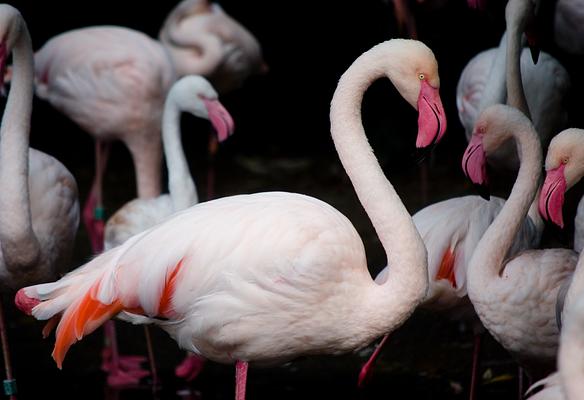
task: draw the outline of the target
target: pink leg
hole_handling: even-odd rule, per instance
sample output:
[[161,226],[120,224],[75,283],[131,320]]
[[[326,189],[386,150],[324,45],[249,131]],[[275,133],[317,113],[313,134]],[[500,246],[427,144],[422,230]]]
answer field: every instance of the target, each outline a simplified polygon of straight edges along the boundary
[[188,353],[184,360],[176,367],[175,371],[176,377],[182,378],[188,382],[193,381],[199,374],[202,370],[205,363],[205,359],[198,355]]
[[474,336],[473,354],[471,375],[470,392],[469,396],[470,400],[476,400],[476,389],[478,374],[478,367],[480,354],[481,342],[481,334],[477,332]]
[[371,377],[373,364],[379,355],[381,350],[388,338],[390,334],[386,334],[376,348],[372,354],[369,359],[363,366],[360,372],[358,380],[358,387],[364,387]]
[[524,372],[522,367],[520,366],[518,366],[518,399],[521,400],[523,399],[524,387]]
[[17,391],[16,386],[16,381],[13,376],[11,360],[10,353],[7,336],[6,327],[2,306],[0,301],[0,336],[2,347],[3,354],[4,358],[4,362],[6,374],[6,378],[3,383],[5,395],[8,395],[10,400],[16,400],[16,395]]
[[109,144],[102,141],[96,141],[95,146],[95,166],[96,170],[94,180],[91,187],[90,192],[83,209],[83,221],[88,232],[91,244],[92,250],[95,254],[100,254],[103,250],[103,245],[104,229],[105,225],[104,218],[102,194],[102,185],[103,177],[109,156]]
[[146,357],[136,356],[120,356],[118,350],[116,333],[114,321],[110,320],[105,323],[105,342],[102,359],[102,370],[108,373],[107,381],[109,387],[117,388],[138,385],[141,379],[149,375],[148,371],[141,368],[141,364],[146,361]]
[[150,373],[152,377],[152,383],[153,391],[158,391],[158,378],[153,346],[149,328],[147,325],[144,325],[144,329],[146,340],[147,349],[150,368]]
[[238,360],[236,363],[236,377],[235,396],[235,400],[245,400],[246,384],[247,378],[248,364],[247,362]]
[[215,160],[218,149],[218,140],[215,134],[211,133],[210,137],[209,137],[208,150],[209,163],[207,177],[207,200],[212,200],[215,196]]

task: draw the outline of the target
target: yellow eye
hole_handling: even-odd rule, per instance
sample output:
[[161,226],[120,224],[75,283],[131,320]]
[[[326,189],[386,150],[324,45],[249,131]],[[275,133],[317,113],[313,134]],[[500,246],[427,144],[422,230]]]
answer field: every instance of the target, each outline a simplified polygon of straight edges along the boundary
[[425,75],[423,74],[419,74],[419,76],[418,76],[420,80],[424,80],[425,79]]
[[568,158],[566,157],[562,159],[562,162],[564,165],[568,163]]

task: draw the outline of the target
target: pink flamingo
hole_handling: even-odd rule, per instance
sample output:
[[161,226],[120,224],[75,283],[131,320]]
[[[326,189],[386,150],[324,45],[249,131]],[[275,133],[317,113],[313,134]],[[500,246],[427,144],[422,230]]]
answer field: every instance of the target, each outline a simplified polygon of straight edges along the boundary
[[[486,156],[510,138],[514,138],[518,145],[518,150],[522,156],[519,173],[510,195],[503,208],[480,240],[470,261],[467,272],[467,285],[469,298],[482,322],[489,331],[527,371],[530,377],[539,377],[548,372],[555,362],[559,334],[555,316],[555,304],[560,286],[575,268],[577,255],[573,250],[563,249],[527,250],[510,259],[505,258],[514,237],[529,209],[537,191],[542,166],[541,145],[533,126],[524,114],[513,108],[496,104],[486,109],[477,120],[472,138],[463,158],[463,170],[473,182],[479,184],[486,181]],[[545,184],[542,193],[546,190]]]
[[[584,356],[578,348],[576,337],[581,335],[581,323],[573,322],[572,317],[576,320],[581,318],[582,303],[581,299],[584,288],[584,257],[581,253],[572,279],[563,284],[569,284],[565,300],[558,299],[557,311],[562,325],[558,355],[559,371],[552,374],[534,384],[525,394],[529,394],[538,388],[542,389],[528,398],[532,400],[546,400],[581,399],[582,389],[578,391],[573,391],[570,397],[566,396],[567,384],[570,381],[572,386],[577,387],[582,379],[577,372]],[[572,128],[561,132],[552,139],[548,151],[545,164],[546,170],[545,190],[539,195],[539,207],[543,216],[563,228],[563,218],[562,211],[565,192],[579,181],[584,175],[584,130]],[[562,366],[565,372],[562,375]]]
[[70,345],[120,312],[135,322],[157,324],[169,333],[182,348],[219,362],[236,364],[236,400],[244,400],[248,362],[263,364],[279,363],[304,354],[339,354],[359,348],[403,323],[423,298],[427,289],[426,250],[409,214],[381,169],[366,139],[359,114],[364,91],[377,78],[387,76],[407,102],[419,111],[417,147],[425,147],[440,140],[446,127],[445,115],[438,92],[439,80],[436,61],[430,49],[418,41],[394,39],[377,45],[359,57],[340,79],[331,104],[331,134],[341,161],[384,246],[391,269],[389,279],[382,285],[376,284],[369,275],[363,244],[350,221],[328,204],[304,195],[280,192],[233,196],[198,204],[108,251],[56,282],[21,289],[16,296],[17,306],[38,319],[50,319],[47,330],[59,323],[53,355],[59,368]]
[[[54,279],[65,271],[70,257],[79,222],[79,210],[77,186],[75,179],[65,166],[53,157],[29,147],[30,122],[33,100],[33,56],[31,39],[25,22],[18,10],[8,4],[0,4],[0,71],[4,71],[7,59],[12,54],[13,64],[11,85],[3,115],[0,131],[0,180],[2,187],[0,199],[0,291],[9,292],[27,285]],[[3,314],[0,306],[0,332],[6,367],[5,393],[14,398],[16,389],[11,366]]]

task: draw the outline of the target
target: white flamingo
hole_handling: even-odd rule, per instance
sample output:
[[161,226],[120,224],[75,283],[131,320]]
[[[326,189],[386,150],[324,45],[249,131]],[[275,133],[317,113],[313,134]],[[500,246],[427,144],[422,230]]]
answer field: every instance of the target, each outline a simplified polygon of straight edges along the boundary
[[304,195],[279,192],[234,196],[198,204],[98,257],[57,282],[20,289],[15,302],[24,311],[40,319],[51,319],[49,327],[60,321],[53,355],[59,368],[70,345],[121,311],[142,315],[129,316],[134,322],[155,323],[167,331],[183,348],[219,362],[236,364],[236,399],[244,399],[248,362],[263,364],[279,363],[304,354],[338,354],[360,348],[402,324],[424,297],[428,286],[425,248],[409,214],[381,169],[366,139],[360,113],[363,93],[374,80],[386,75],[404,98],[419,111],[417,146],[424,147],[441,139],[446,126],[445,116],[438,92],[439,80],[436,61],[430,49],[418,41],[396,39],[379,44],[359,57],[340,79],[331,104],[331,134],[341,161],[385,248],[391,273],[384,285],[377,285],[369,275],[363,244],[352,224],[338,211],[324,202]]
[[[65,271],[71,255],[79,221],[79,207],[76,181],[64,165],[53,157],[29,147],[30,122],[33,100],[33,58],[31,38],[25,22],[18,10],[8,4],[0,4],[0,11],[0,71],[4,70],[7,59],[12,53],[13,65],[11,86],[2,119],[0,133],[0,221],[0,291],[10,292],[27,285],[55,279]],[[5,354],[7,384],[12,386],[13,380],[9,357]],[[0,308],[0,331],[4,348],[7,348],[5,328],[2,313]]]
[[555,362],[559,334],[555,316],[555,304],[559,288],[575,267],[577,255],[573,250],[563,249],[528,250],[510,259],[505,258],[514,237],[528,211],[537,191],[542,165],[541,146],[532,124],[522,113],[513,108],[501,105],[494,105],[485,110],[477,121],[473,135],[463,159],[466,174],[475,184],[486,179],[486,155],[510,138],[514,138],[522,157],[518,176],[508,199],[500,212],[481,239],[469,263],[467,274],[468,295],[483,324],[526,370],[531,377],[539,377],[548,372]]
[[[545,186],[539,198],[539,207],[543,216],[559,226],[563,227],[563,218],[562,211],[565,192],[578,182],[584,175],[584,130],[572,128],[561,132],[553,138],[548,149],[545,166],[546,170]],[[584,356],[574,344],[573,332],[580,336],[581,328],[576,321],[570,325],[570,314],[579,315],[577,309],[582,306],[574,305],[584,293],[584,257],[580,251],[580,256],[572,279],[566,281],[563,285],[567,285],[565,300],[559,297],[556,311],[558,320],[562,326],[558,362],[560,370],[564,364],[565,376],[561,380],[560,373],[556,372],[534,384],[525,394],[528,394],[541,387],[541,390],[531,396],[529,400],[562,400],[567,398],[564,384],[571,380],[573,385],[578,385],[577,381],[582,379],[576,370],[569,366],[573,363],[580,363],[584,360]],[[573,393],[584,393],[584,392],[573,392],[571,399],[580,399]],[[577,316],[573,318],[582,318]]]

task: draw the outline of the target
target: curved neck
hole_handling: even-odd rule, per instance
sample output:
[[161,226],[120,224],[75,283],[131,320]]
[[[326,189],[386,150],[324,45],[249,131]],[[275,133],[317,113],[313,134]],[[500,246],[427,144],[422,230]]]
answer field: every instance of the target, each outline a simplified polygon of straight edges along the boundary
[[162,138],[164,151],[168,173],[168,187],[174,211],[185,209],[198,202],[198,198],[196,188],[189,169],[182,145],[180,129],[180,111],[175,102],[170,99],[165,102],[162,123]]
[[505,103],[506,87],[506,39],[504,34],[496,51],[495,58],[492,63],[483,93],[481,97],[479,109],[479,114],[490,105]]
[[525,96],[522,81],[521,70],[520,66],[521,62],[522,45],[521,41],[522,33],[518,26],[512,21],[508,21],[507,30],[507,104],[518,109],[522,112],[531,120],[531,117]]
[[468,287],[469,297],[473,300],[488,292],[483,288],[493,281],[498,279],[503,266],[503,262],[523,221],[531,205],[538,188],[541,174],[542,158],[541,146],[537,135],[531,126],[526,124],[519,125],[510,127],[510,131],[518,146],[518,151],[522,156],[518,175],[510,195],[500,212],[484,234],[476,248],[469,264]]
[[[223,47],[222,40],[217,35],[202,29],[196,34],[186,35],[178,28],[184,24],[196,24],[197,14],[206,14],[215,12],[207,2],[193,1],[185,1],[175,8],[169,15],[163,25],[159,34],[159,37],[164,47],[168,50],[171,55],[179,77],[189,74],[197,74],[208,76],[217,69],[222,62],[223,58]],[[193,54],[193,50],[198,53],[195,57]],[[190,23],[189,19],[194,19]]]
[[561,380],[567,399],[572,400],[580,400],[584,399],[584,336],[582,333],[584,329],[584,297],[581,292],[579,297],[575,303],[568,309],[565,315],[565,324],[562,330],[561,335],[558,357],[559,372]]
[[13,74],[11,82],[11,87],[3,116],[0,131],[0,181],[2,185],[0,200],[0,240],[5,263],[8,269],[17,269],[34,266],[38,260],[40,251],[40,246],[32,228],[32,220],[30,208],[28,178],[29,174],[28,167],[29,137],[33,95],[33,57],[31,40],[23,20],[22,27],[13,49]]
[[[390,326],[403,322],[424,297],[428,286],[426,252],[424,244],[414,224],[410,215],[392,186],[385,176],[367,140],[361,120],[361,105],[364,93],[373,81],[386,75],[382,71],[401,67],[399,63],[404,62],[396,46],[387,46],[383,52],[379,44],[358,58],[340,79],[332,100],[330,115],[332,137],[342,164],[352,183],[359,199],[370,219],[386,252],[388,264],[390,268],[389,277],[384,284],[372,290],[365,306],[379,315],[381,310],[391,310],[381,325]],[[391,73],[388,77],[393,81]]]

